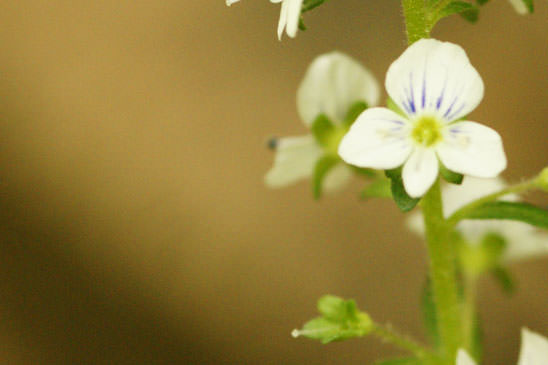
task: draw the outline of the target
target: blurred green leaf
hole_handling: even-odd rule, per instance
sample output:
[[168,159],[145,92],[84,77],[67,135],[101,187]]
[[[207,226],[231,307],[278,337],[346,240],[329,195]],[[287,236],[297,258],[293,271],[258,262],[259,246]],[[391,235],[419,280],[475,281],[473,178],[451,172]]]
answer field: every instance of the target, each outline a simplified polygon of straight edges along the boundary
[[413,209],[417,204],[420,200],[420,198],[411,198],[407,193],[403,185],[403,181],[401,176],[401,172],[402,168],[400,168],[389,170],[385,170],[385,175],[391,179],[391,190],[392,196],[397,205],[403,212],[407,212]]
[[525,5],[527,8],[530,14],[534,12],[534,4],[533,0],[521,0]]
[[315,199],[319,199],[321,197],[323,189],[323,183],[325,178],[330,170],[336,166],[341,160],[336,156],[328,154],[322,157],[317,161],[313,172],[312,183],[313,195]]
[[510,295],[514,293],[516,288],[516,283],[512,276],[508,270],[500,266],[498,266],[492,270],[492,274],[497,282],[503,290],[506,293]]
[[311,126],[311,132],[314,137],[319,144],[324,147],[328,147],[332,136],[336,129],[336,128],[332,121],[324,114],[320,114],[314,121]]
[[474,6],[470,9],[459,13],[460,16],[466,20],[471,23],[475,23],[478,21],[479,17],[479,8]]
[[362,101],[358,101],[353,104],[352,104],[347,113],[344,120],[343,125],[349,127],[354,123],[357,118],[362,112],[368,108],[368,104]]
[[362,190],[361,194],[362,198],[392,198],[391,187],[391,180],[386,178],[379,178],[368,185]]
[[462,219],[491,219],[512,220],[524,222],[542,228],[548,229],[548,210],[537,207],[528,203],[518,202],[496,201],[482,204],[469,212]]

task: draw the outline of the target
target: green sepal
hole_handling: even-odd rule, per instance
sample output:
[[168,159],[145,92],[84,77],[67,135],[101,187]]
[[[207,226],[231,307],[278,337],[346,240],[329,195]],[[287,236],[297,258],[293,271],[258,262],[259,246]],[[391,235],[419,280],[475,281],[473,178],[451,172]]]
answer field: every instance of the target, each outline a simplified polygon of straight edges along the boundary
[[500,286],[501,288],[506,294],[511,295],[515,292],[516,288],[516,282],[510,272],[505,268],[501,266],[496,266],[491,272],[496,281]]
[[391,110],[401,116],[402,116],[407,119],[408,117],[398,105],[394,102],[392,98],[389,97],[386,101],[386,104],[387,108]]
[[375,198],[392,198],[391,185],[391,180],[387,178],[380,177],[379,179],[375,180],[368,185],[362,190],[361,195],[362,199]]
[[368,108],[368,104],[362,101],[357,101],[351,105],[346,114],[343,124],[343,126],[350,127],[361,113]]
[[422,361],[416,358],[412,357],[401,357],[403,358],[399,358],[380,360],[376,362],[375,361],[375,365],[422,365],[423,363]]
[[352,165],[348,165],[356,174],[361,175],[367,177],[374,177],[376,174],[375,170],[367,168],[363,168]]
[[304,0],[301,9],[301,14],[309,11],[321,5],[327,1],[328,0]]
[[311,132],[320,146],[328,147],[330,142],[331,137],[336,129],[336,127],[330,119],[324,114],[319,114],[311,125]]
[[534,4],[533,0],[521,0],[525,5],[527,8],[530,14],[534,12]]
[[461,14],[477,8],[475,5],[465,1],[459,1],[455,0],[457,1],[453,1],[440,11],[437,18],[441,19],[454,14]]
[[385,170],[385,174],[391,181],[391,190],[392,196],[397,205],[403,212],[407,212],[413,209],[417,204],[420,200],[420,198],[411,198],[407,193],[404,188],[401,174],[402,168],[400,168],[389,170]]
[[548,229],[548,210],[527,203],[519,202],[496,201],[494,202],[487,202],[477,207],[466,214],[462,219],[489,219],[512,220],[524,222],[538,227]]
[[477,6],[473,6],[472,8],[459,13],[460,16],[464,19],[471,23],[475,23],[478,21],[479,17],[479,9]]
[[444,180],[445,180],[450,183],[454,184],[459,185],[462,183],[464,177],[462,174],[454,172],[448,169],[440,162],[439,165],[439,169],[440,173]]
[[338,164],[340,160],[337,156],[328,154],[320,158],[315,164],[312,179],[312,185],[313,195],[315,199],[319,199],[321,197],[323,189],[323,182],[328,172]]
[[298,26],[299,30],[304,31],[306,31],[307,28],[305,24],[304,25],[304,20],[302,16],[301,17],[300,15],[299,20]]
[[305,324],[301,330],[296,330],[292,333],[295,337],[302,336],[312,339],[318,340],[325,344],[330,342],[343,340],[349,338],[362,337],[368,334],[374,330],[374,324],[370,317],[365,313],[358,310],[354,300],[347,300],[331,295],[326,295],[319,299],[317,307],[322,316],[314,318]]

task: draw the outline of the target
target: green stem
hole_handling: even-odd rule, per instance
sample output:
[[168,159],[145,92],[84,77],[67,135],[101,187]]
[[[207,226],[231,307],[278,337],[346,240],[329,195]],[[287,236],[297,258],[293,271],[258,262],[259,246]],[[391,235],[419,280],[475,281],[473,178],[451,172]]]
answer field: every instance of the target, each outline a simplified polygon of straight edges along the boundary
[[485,196],[470,203],[465,205],[452,214],[447,220],[447,223],[450,229],[454,228],[456,224],[469,214],[472,211],[483,204],[493,201],[505,195],[515,193],[520,193],[531,189],[536,187],[537,179],[535,178],[503,189],[499,191]]
[[462,345],[461,310],[459,301],[454,248],[451,244],[450,237],[450,230],[443,216],[440,182],[438,180],[423,198],[421,204],[423,212],[426,234],[427,245],[430,258],[430,271],[438,328],[445,357],[449,361],[454,362],[457,350]]
[[464,280],[464,302],[462,314],[463,316],[463,320],[464,348],[471,352],[473,342],[476,318],[475,308],[475,304],[477,288],[477,276],[465,275]]
[[406,336],[400,334],[396,331],[389,325],[385,325],[375,324],[373,334],[379,338],[383,341],[391,344],[401,349],[408,351],[418,358],[423,359],[432,355],[431,351],[421,344],[414,340]]
[[429,38],[431,27],[429,24],[427,14],[427,9],[425,5],[425,0],[402,0],[402,4],[405,21],[408,46],[423,38]]

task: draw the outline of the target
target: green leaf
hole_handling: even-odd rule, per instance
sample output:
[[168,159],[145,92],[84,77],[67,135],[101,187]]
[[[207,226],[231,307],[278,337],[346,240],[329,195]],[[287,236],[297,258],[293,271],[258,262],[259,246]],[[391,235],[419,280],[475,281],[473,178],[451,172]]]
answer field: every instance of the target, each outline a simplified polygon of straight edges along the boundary
[[512,276],[508,270],[500,266],[498,266],[492,270],[492,274],[503,290],[506,293],[510,295],[514,293],[516,288],[516,283]]
[[461,14],[461,13],[469,11],[475,8],[475,5],[465,1],[453,1],[450,3],[444,8],[439,12],[438,17],[439,19],[455,14]]
[[368,104],[362,101],[358,101],[354,103],[353,103],[347,112],[347,113],[344,120],[343,125],[349,127],[354,123],[357,118],[362,112],[368,108]]
[[326,147],[329,145],[331,137],[336,129],[335,125],[332,122],[325,114],[320,114],[314,121],[311,127],[311,131],[317,142],[322,146]]
[[417,204],[420,200],[420,198],[411,198],[407,193],[404,188],[402,179],[401,174],[401,167],[399,168],[385,171],[386,176],[391,179],[391,192],[394,199],[397,205],[403,212],[407,212],[413,209]]
[[366,187],[362,190],[361,194],[362,198],[392,198],[391,187],[391,180],[386,178],[381,177],[371,183]]
[[423,365],[422,361],[416,358],[410,357],[406,357],[404,358],[398,358],[382,360],[375,362],[375,365]]
[[460,16],[466,20],[471,23],[476,23],[479,18],[479,9],[478,7],[474,7],[472,8],[464,11],[460,13]]
[[398,106],[393,100],[389,97],[386,101],[387,108],[404,117],[407,119],[408,117]]
[[462,183],[463,179],[463,175],[452,171],[448,169],[440,162],[439,164],[440,172],[441,176],[448,182],[454,184],[460,185]]
[[438,331],[436,312],[435,304],[430,280],[426,280],[426,281],[423,287],[421,299],[421,306],[422,310],[423,320],[427,334],[430,339],[435,347],[435,348],[439,348],[441,344],[440,337]]
[[305,24],[304,25],[304,20],[302,16],[300,18],[299,16],[299,21],[298,26],[299,30],[304,31],[306,31],[307,28]]
[[358,310],[354,300],[347,300],[331,295],[327,295],[319,299],[318,304],[318,309],[322,316],[314,318],[305,324],[301,330],[293,330],[293,337],[303,336],[311,339],[320,340],[323,344],[327,343],[357,337],[362,337],[370,333],[374,328],[374,324],[367,314]]
[[537,207],[528,203],[518,202],[497,201],[485,203],[468,212],[464,215],[463,219],[489,219],[512,220],[524,222],[542,228],[548,229],[548,210]]
[[325,155],[318,160],[315,165],[313,173],[312,182],[313,194],[315,199],[319,199],[321,197],[323,188],[323,182],[328,172],[340,162],[340,160],[337,156],[331,155]]

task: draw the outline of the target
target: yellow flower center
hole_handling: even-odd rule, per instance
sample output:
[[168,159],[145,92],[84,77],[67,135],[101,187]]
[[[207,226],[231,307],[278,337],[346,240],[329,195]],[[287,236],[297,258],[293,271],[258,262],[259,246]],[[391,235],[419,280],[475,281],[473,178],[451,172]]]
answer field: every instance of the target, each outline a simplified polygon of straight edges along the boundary
[[417,144],[428,147],[440,142],[442,138],[442,134],[441,130],[442,126],[440,122],[436,118],[428,116],[423,116],[418,119],[414,124],[414,126],[411,132],[411,137]]

